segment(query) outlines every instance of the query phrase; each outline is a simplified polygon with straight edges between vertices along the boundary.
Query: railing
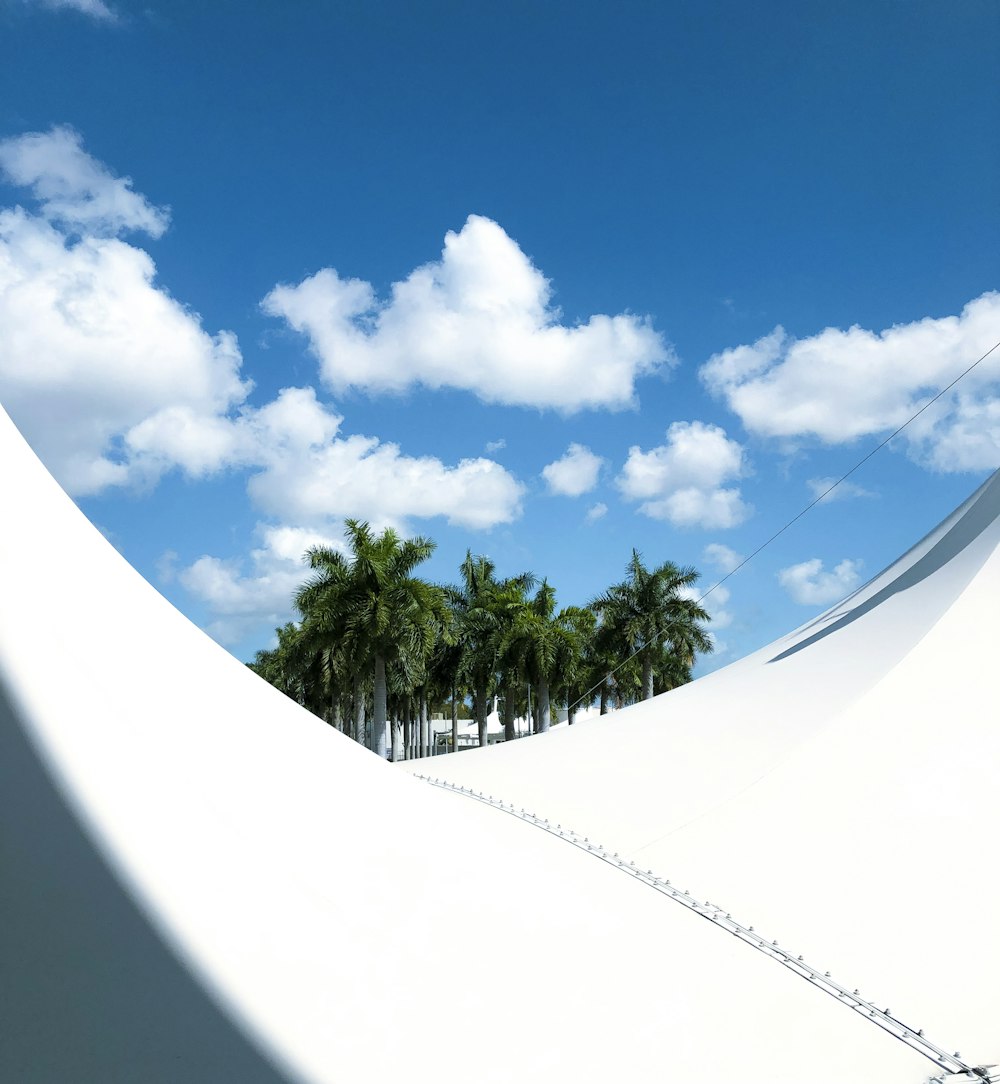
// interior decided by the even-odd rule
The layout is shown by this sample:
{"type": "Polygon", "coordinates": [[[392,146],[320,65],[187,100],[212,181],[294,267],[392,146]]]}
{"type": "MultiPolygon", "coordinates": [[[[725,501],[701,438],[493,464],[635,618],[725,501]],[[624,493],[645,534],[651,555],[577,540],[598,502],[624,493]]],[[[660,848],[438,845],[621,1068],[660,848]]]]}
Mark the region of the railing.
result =
{"type": "MultiPolygon", "coordinates": [[[[553,825],[548,820],[490,795],[418,773],[416,777],[440,788],[464,795],[515,817],[545,831],[586,852],[666,896],[765,954],[890,1034],[932,1062],[949,1077],[961,1076],[984,1082],[999,1082],[1000,1076],[989,1073],[994,1066],[975,1066],[962,1059],[959,1051],[950,1054],[925,1036],[923,1030],[911,1027],[893,1015],[888,1008],[879,1009],[876,1004],[862,997],[857,989],[850,990],[833,979],[829,971],[822,971],[779,946],[779,941],[766,939],[751,926],[744,926],[720,905],[700,901],[687,890],[680,890],[648,869],[644,870],[590,840],[559,824],[553,825]]],[[[926,1084],[943,1084],[943,1078],[935,1075],[926,1084]]]]}

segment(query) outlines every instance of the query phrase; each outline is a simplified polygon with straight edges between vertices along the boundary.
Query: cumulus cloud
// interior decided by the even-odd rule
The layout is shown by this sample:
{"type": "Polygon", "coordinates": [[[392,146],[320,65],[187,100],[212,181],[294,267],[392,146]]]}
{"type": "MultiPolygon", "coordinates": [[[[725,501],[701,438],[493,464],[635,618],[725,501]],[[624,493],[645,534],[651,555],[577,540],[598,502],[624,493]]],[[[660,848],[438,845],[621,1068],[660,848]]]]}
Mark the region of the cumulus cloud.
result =
{"type": "Polygon", "coordinates": [[[156,572],[160,582],[163,584],[170,584],[176,579],[179,554],[171,548],[162,553],[155,563],[156,572]]]}
{"type": "Polygon", "coordinates": [[[731,591],[724,585],[717,586],[703,599],[704,592],[710,588],[710,584],[704,588],[693,586],[678,589],[678,596],[700,603],[710,616],[710,626],[708,631],[714,646],[718,647],[719,642],[716,638],[716,633],[732,624],[734,615],[726,608],[731,599],[731,591]]]}
{"type": "Polygon", "coordinates": [[[155,283],[155,264],[146,252],[114,235],[126,230],[142,230],[157,237],[166,228],[166,212],[156,208],[83,150],[79,135],[64,127],[0,141],[0,170],[11,183],[29,187],[40,206],[35,214],[20,206],[0,210],[0,393],[10,414],[62,484],[74,495],[94,494],[110,486],[151,483],[170,457],[139,456],[138,446],[151,441],[139,431],[136,446],[128,438],[138,426],[155,427],[157,414],[165,410],[184,415],[192,442],[177,461],[195,474],[215,469],[224,457],[224,449],[212,450],[202,430],[218,429],[217,417],[244,401],[251,385],[240,377],[241,357],[234,335],[224,331],[212,336],[202,328],[200,320],[155,283]]]}
{"type": "Polygon", "coordinates": [[[840,600],[859,586],[862,560],[843,559],[830,571],[824,571],[822,559],[815,558],[780,570],[777,575],[778,581],[796,603],[804,605],[826,605],[840,600]]]}
{"type": "Polygon", "coordinates": [[[116,235],[124,231],[140,231],[157,238],[163,234],[169,223],[169,212],[164,208],[155,207],[133,189],[131,178],[117,177],[84,150],[81,136],[70,127],[60,126],[45,132],[30,133],[0,141],[0,171],[16,186],[28,188],[39,203],[42,216],[74,229],[104,236],[116,235]]]}
{"type": "Polygon", "coordinates": [[[262,544],[251,552],[249,561],[203,555],[177,575],[184,588],[214,615],[206,630],[223,644],[233,645],[263,624],[279,625],[289,618],[291,595],[304,579],[302,556],[312,544],[343,548],[339,538],[344,517],[366,519],[377,529],[390,525],[409,534],[408,519],[442,516],[454,524],[481,530],[518,517],[524,487],[501,466],[487,459],[464,460],[451,467],[434,458],[405,456],[396,445],[365,436],[338,436],[343,419],[318,402],[312,388],[290,388],[260,410],[244,412],[232,426],[232,453],[257,468],[246,488],[256,507],[279,522],[257,526],[262,544]]]}
{"type": "Polygon", "coordinates": [[[342,418],[320,405],[312,389],[287,389],[264,407],[252,408],[245,402],[252,385],[241,377],[242,358],[234,335],[206,333],[198,317],[155,283],[155,263],[145,251],[112,234],[128,229],[161,233],[166,217],[82,149],[79,137],[65,128],[0,142],[0,167],[13,182],[30,187],[41,207],[35,214],[20,206],[0,211],[0,395],[9,413],[58,479],[74,496],[94,494],[114,486],[150,485],[176,467],[195,479],[229,467],[255,471],[247,487],[262,509],[280,520],[316,523],[330,517],[351,515],[400,523],[406,516],[445,516],[452,522],[482,528],[519,515],[522,487],[507,471],[488,459],[469,459],[451,467],[432,457],[414,458],[372,436],[341,436],[342,418]]]}
{"type": "Polygon", "coordinates": [[[832,491],[828,492],[837,481],[836,477],[822,477],[807,480],[807,484],[814,499],[821,499],[821,503],[829,503],[834,501],[858,498],[874,497],[875,494],[859,485],[848,480],[840,482],[832,491]]]}
{"type": "MultiPolygon", "coordinates": [[[[346,516],[367,520],[377,529],[390,525],[409,534],[408,519],[442,516],[452,523],[480,530],[518,517],[524,487],[500,465],[486,459],[464,460],[451,467],[434,458],[405,456],[396,445],[365,436],[340,435],[343,419],[318,401],[313,388],[287,388],[260,410],[246,410],[231,424],[227,435],[231,456],[255,468],[246,486],[255,506],[279,523],[261,524],[257,530],[262,542],[245,561],[204,554],[178,575],[181,585],[213,615],[206,630],[223,644],[232,646],[263,625],[277,626],[289,618],[291,595],[305,578],[301,557],[312,544],[343,548],[338,539],[346,516]]],[[[172,447],[182,439],[180,433],[166,438],[162,432],[156,435],[161,447],[172,447]]]]}
{"type": "Polygon", "coordinates": [[[547,484],[549,491],[554,494],[576,497],[588,492],[596,486],[600,470],[604,460],[585,446],[575,442],[570,444],[566,453],[560,458],[544,467],[541,473],[547,484]]]}
{"type": "Polygon", "coordinates": [[[39,6],[53,10],[74,10],[99,20],[114,21],[118,18],[113,10],[101,0],[36,0],[39,6]]]}
{"type": "Polygon", "coordinates": [[[604,517],[608,511],[608,506],[603,502],[597,502],[588,509],[585,518],[586,523],[591,524],[604,517]]]}
{"type": "Polygon", "coordinates": [[[208,607],[215,617],[206,630],[223,644],[232,645],[263,624],[280,625],[289,619],[292,611],[291,598],[308,574],[302,557],[311,546],[324,546],[343,550],[342,541],[320,531],[284,525],[262,525],[256,528],[261,545],[252,550],[248,561],[229,560],[203,555],[179,573],[178,579],[190,594],[208,607]]]}
{"type": "Polygon", "coordinates": [[[338,516],[350,516],[384,524],[403,525],[409,516],[443,516],[451,523],[480,529],[511,521],[520,514],[523,486],[499,464],[483,458],[461,460],[455,467],[447,466],[434,456],[406,457],[396,444],[361,435],[336,437],[343,420],[319,404],[312,389],[285,389],[274,403],[256,413],[248,423],[256,432],[259,462],[263,469],[249,480],[248,490],[258,507],[279,519],[310,522],[338,516]]]}
{"type": "MultiPolygon", "coordinates": [[[[845,330],[830,328],[805,339],[795,339],[779,328],[751,345],[742,345],[713,356],[701,369],[702,380],[713,393],[723,398],[751,432],[764,437],[813,438],[828,444],[846,443],[863,436],[890,433],[995,344],[1000,323],[1000,294],[992,291],[968,303],[959,315],[925,319],[875,332],[855,326],[845,330]]],[[[983,363],[904,432],[912,456],[936,469],[950,471],[986,469],[1000,464],[1000,356],[983,363]]]]}
{"type": "MultiPolygon", "coordinates": [[[[116,238],[85,237],[73,242],[46,220],[18,208],[0,211],[0,391],[10,414],[62,484],[74,495],[92,494],[111,486],[150,482],[151,457],[141,464],[120,445],[120,438],[165,408],[183,413],[192,436],[213,424],[212,418],[243,402],[251,386],[240,377],[241,356],[234,336],[227,332],[209,335],[194,315],[154,284],[155,266],[147,253],[116,238]]],[[[188,465],[200,474],[216,466],[219,457],[191,446],[188,465]]]]}
{"type": "Polygon", "coordinates": [[[418,384],[434,389],[449,387],[467,390],[487,402],[550,408],[569,413],[588,408],[623,408],[635,404],[635,379],[673,361],[671,351],[647,320],[629,314],[592,316],[585,324],[566,326],[551,303],[551,285],[498,223],[472,214],[459,232],[447,232],[440,260],[419,267],[391,287],[389,299],[380,299],[369,282],[343,277],[326,267],[297,285],[277,285],[263,301],[263,309],[305,335],[320,364],[323,381],[336,392],[352,387],[370,392],[398,392],[418,384]]]}
{"type": "Polygon", "coordinates": [[[244,560],[225,560],[206,554],[181,571],[176,554],[165,552],[157,566],[165,583],[175,578],[214,615],[208,630],[223,642],[234,643],[262,623],[287,620],[291,594],[303,578],[302,554],[310,544],[331,542],[349,515],[406,530],[406,519],[438,516],[470,528],[486,528],[518,517],[524,486],[497,463],[481,457],[449,465],[432,456],[413,457],[377,437],[344,433],[344,418],[319,402],[313,388],[287,388],[261,407],[249,405],[250,382],[241,376],[242,357],[234,334],[208,334],[198,317],[157,284],[155,264],[147,252],[119,236],[127,230],[161,235],[168,217],[84,151],[79,136],[65,128],[0,142],[0,168],[9,181],[29,188],[37,206],[0,209],[0,399],[32,445],[64,486],[76,496],[95,494],[115,486],[151,486],[167,471],[178,469],[195,479],[228,468],[248,472],[247,491],[259,510],[274,521],[257,528],[261,544],[244,560]]]}
{"type": "Polygon", "coordinates": [[[639,511],[652,518],[667,520],[678,527],[730,528],[744,521],[752,509],[743,501],[739,488],[727,484],[737,480],[745,473],[744,449],[738,442],[730,439],[720,427],[698,421],[672,423],[666,434],[666,443],[644,453],[637,445],[630,448],[628,458],[616,483],[626,499],[640,501],[639,511]]]}
{"type": "Polygon", "coordinates": [[[703,604],[709,611],[712,617],[712,629],[716,632],[731,625],[734,617],[731,612],[725,608],[731,597],[729,590],[724,586],[719,586],[705,599],[703,604]]]}
{"type": "Polygon", "coordinates": [[[405,529],[407,518],[443,516],[451,523],[482,530],[515,519],[520,513],[524,487],[505,468],[486,458],[466,459],[451,467],[433,456],[406,456],[397,444],[358,434],[340,435],[344,419],[319,402],[313,388],[286,388],[273,401],[258,409],[244,407],[236,418],[196,419],[183,409],[165,408],[132,429],[125,439],[136,461],[155,474],[173,462],[196,474],[217,463],[252,468],[246,489],[258,509],[279,520],[314,524],[340,517],[354,517],[405,529]]]}
{"type": "Polygon", "coordinates": [[[710,543],[703,549],[703,559],[724,575],[735,570],[744,560],[743,556],[724,544],[718,543],[710,543]]]}

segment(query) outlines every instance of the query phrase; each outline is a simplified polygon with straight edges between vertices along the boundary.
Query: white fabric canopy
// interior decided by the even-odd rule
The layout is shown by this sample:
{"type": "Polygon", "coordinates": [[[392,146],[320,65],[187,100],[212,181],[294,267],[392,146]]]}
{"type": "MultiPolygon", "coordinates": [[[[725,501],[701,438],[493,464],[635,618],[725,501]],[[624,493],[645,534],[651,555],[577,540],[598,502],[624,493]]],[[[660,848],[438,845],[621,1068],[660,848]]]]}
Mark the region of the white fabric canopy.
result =
{"type": "MultiPolygon", "coordinates": [[[[21,757],[4,788],[5,866],[0,923],[19,981],[4,988],[0,1078],[22,1081],[244,1081],[373,1082],[732,1081],[741,1084],[920,1084],[937,1071],[931,1061],[729,932],[567,841],[465,796],[433,787],[374,757],[277,693],[190,624],[133,571],[56,486],[0,411],[0,712],[4,742],[21,757]]],[[[1000,481],[996,477],[904,558],[829,613],[744,661],[642,705],[529,739],[406,765],[526,808],[713,902],[973,1063],[1000,1061],[1000,939],[996,932],[999,738],[993,690],[1000,590],[1000,481]]]]}

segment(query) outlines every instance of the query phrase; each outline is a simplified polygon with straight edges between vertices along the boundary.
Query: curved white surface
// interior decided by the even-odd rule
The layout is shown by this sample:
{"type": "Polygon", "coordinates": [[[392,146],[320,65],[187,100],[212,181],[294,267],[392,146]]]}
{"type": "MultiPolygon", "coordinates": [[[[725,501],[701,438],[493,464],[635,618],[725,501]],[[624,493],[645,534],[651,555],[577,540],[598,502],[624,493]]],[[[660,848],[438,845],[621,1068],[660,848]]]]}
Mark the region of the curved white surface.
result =
{"type": "MultiPolygon", "coordinates": [[[[429,786],[376,759],[281,696],[193,627],[132,570],[64,496],[0,412],[0,501],[9,527],[0,533],[0,689],[95,847],[200,985],[274,1063],[276,1079],[309,1081],[737,1081],[741,1084],[921,1084],[934,1070],[930,1062],[736,939],[594,858],[491,808],[429,786]]],[[[1000,825],[993,779],[1000,751],[990,689],[1000,557],[1000,484],[994,479],[941,530],[843,606],[763,653],[646,705],[523,741],[410,765],[533,807],[713,899],[867,993],[974,1063],[1000,1059],[994,844],[1000,825]],[[793,655],[767,661],[862,608],[867,598],[879,604],[793,655]],[[917,583],[882,597],[877,593],[907,574],[917,583]]],[[[148,1079],[140,1045],[129,1068],[103,1069],[95,1081],[148,1079]]],[[[69,894],[62,915],[69,940],[78,920],[69,894]]],[[[131,973],[120,981],[139,998],[146,976],[131,973]]],[[[46,1041],[59,1043],[63,1021],[54,1013],[46,1041]]],[[[27,1054],[19,1080],[41,1083],[27,1054]]],[[[163,1058],[149,1043],[146,1070],[163,1058]]]]}

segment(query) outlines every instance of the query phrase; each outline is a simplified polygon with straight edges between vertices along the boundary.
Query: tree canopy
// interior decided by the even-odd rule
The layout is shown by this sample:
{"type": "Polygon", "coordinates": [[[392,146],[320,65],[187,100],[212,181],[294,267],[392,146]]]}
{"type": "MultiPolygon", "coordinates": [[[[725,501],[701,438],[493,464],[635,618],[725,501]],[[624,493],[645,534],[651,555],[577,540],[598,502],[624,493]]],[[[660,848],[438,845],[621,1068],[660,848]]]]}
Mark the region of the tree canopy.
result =
{"type": "Polygon", "coordinates": [[[458,748],[458,720],[470,702],[480,745],[487,742],[487,718],[494,703],[502,715],[505,741],[516,738],[515,719],[530,716],[530,733],[546,732],[551,724],[553,704],[564,709],[571,724],[578,709],[599,700],[602,712],[670,689],[689,680],[697,655],[712,651],[707,614],[693,589],[699,573],[668,561],[649,569],[634,549],[624,577],[584,606],[557,607],[555,587],[527,572],[501,579],[491,558],[466,552],[456,584],[437,585],[415,574],[436,548],[429,537],[403,538],[390,527],[376,534],[367,522],[346,520],[344,549],[313,547],[304,555],[311,574],[293,595],[299,619],[276,630],[276,646],[258,652],[250,667],[290,697],[381,756],[387,756],[387,721],[391,724],[393,758],[429,755],[433,751],[430,710],[451,711],[450,748],[458,748]]]}

